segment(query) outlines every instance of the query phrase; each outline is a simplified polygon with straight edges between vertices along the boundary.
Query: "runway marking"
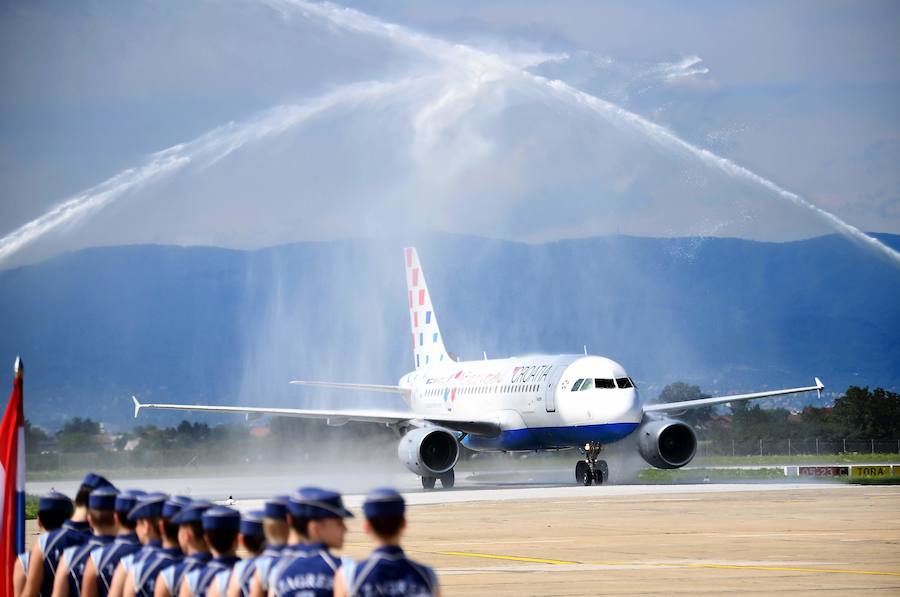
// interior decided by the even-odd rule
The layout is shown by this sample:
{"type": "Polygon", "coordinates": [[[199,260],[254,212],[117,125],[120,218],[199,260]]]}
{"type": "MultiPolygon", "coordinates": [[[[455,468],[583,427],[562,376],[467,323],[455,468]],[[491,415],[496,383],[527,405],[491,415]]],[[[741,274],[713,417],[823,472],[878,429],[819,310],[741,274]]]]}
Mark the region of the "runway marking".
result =
{"type": "Polygon", "coordinates": [[[618,567],[623,566],[670,568],[722,569],[812,573],[893,576],[900,577],[900,572],[860,570],[828,568],[817,568],[739,564],[727,564],[688,562],[652,562],[642,561],[620,562],[595,562],[587,563],[583,562],[494,554],[488,554],[472,552],[446,551],[437,551],[433,552],[422,552],[440,555],[534,563],[561,566],[585,565],[618,567]]]}

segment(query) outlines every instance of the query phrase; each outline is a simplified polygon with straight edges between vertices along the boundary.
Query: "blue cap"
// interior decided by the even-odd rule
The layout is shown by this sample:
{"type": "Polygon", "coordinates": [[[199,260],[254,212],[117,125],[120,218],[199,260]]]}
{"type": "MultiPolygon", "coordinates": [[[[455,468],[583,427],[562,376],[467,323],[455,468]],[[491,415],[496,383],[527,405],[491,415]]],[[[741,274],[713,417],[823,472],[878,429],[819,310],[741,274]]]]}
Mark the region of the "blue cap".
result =
{"type": "Polygon", "coordinates": [[[214,506],[204,511],[202,515],[202,523],[204,531],[232,531],[236,533],[240,530],[241,522],[240,513],[236,510],[223,506],[214,506]]]}
{"type": "Polygon", "coordinates": [[[340,493],[328,490],[312,487],[305,487],[299,489],[292,494],[288,503],[288,509],[293,516],[313,519],[332,518],[350,518],[354,515],[344,507],[340,493]]]}
{"type": "Polygon", "coordinates": [[[127,513],[134,507],[138,500],[146,495],[145,491],[132,489],[130,490],[124,490],[119,493],[115,501],[115,511],[119,513],[127,513]]]}
{"type": "Polygon", "coordinates": [[[193,502],[188,496],[175,495],[166,500],[163,506],[162,513],[162,518],[171,519],[187,506],[193,502]]]}
{"type": "Polygon", "coordinates": [[[263,518],[265,515],[265,511],[253,511],[242,513],[240,524],[240,533],[245,536],[263,536],[263,518]]]}
{"type": "Polygon", "coordinates": [[[128,519],[133,520],[146,519],[159,517],[162,513],[163,505],[166,499],[166,495],[162,493],[151,493],[145,495],[138,499],[134,506],[128,513],[128,519]]]}
{"type": "Polygon", "coordinates": [[[105,486],[113,487],[113,484],[104,477],[92,472],[87,473],[82,482],[82,485],[85,485],[94,489],[105,486]]]}
{"type": "Polygon", "coordinates": [[[118,492],[113,486],[101,486],[90,492],[88,503],[88,508],[95,510],[114,511],[118,492]]]}
{"type": "Polygon", "coordinates": [[[404,516],[405,510],[405,502],[403,497],[395,490],[391,488],[378,488],[369,492],[366,497],[362,507],[364,513],[367,518],[372,518],[391,517],[395,518],[404,516]]]}
{"type": "Polygon", "coordinates": [[[206,510],[212,508],[212,503],[205,501],[195,501],[182,508],[182,510],[171,519],[172,523],[180,525],[198,522],[202,522],[203,514],[206,510]]]}
{"type": "Polygon", "coordinates": [[[66,517],[70,517],[74,510],[72,502],[66,495],[55,491],[50,492],[40,497],[38,503],[38,512],[53,512],[61,514],[66,517]]]}
{"type": "Polygon", "coordinates": [[[264,507],[264,517],[280,520],[286,520],[287,506],[289,496],[283,495],[285,496],[277,496],[265,502],[264,507]]]}

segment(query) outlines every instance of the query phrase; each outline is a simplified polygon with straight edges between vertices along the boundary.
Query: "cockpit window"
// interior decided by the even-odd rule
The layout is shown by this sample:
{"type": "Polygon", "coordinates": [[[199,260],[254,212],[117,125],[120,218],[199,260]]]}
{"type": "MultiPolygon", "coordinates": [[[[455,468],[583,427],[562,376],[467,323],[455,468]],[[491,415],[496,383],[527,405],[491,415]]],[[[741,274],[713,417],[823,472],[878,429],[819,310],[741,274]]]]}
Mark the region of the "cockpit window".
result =
{"type": "Polygon", "coordinates": [[[591,389],[595,388],[594,387],[593,379],[589,378],[584,380],[581,386],[580,390],[583,391],[591,389]]]}
{"type": "Polygon", "coordinates": [[[602,389],[613,389],[616,387],[613,379],[608,379],[596,378],[594,381],[597,388],[602,389]]]}
{"type": "Polygon", "coordinates": [[[571,391],[578,391],[582,382],[585,381],[582,379],[578,379],[573,385],[571,391]]]}
{"type": "Polygon", "coordinates": [[[632,388],[633,384],[629,378],[624,377],[622,378],[616,378],[616,382],[619,388],[632,388]]]}

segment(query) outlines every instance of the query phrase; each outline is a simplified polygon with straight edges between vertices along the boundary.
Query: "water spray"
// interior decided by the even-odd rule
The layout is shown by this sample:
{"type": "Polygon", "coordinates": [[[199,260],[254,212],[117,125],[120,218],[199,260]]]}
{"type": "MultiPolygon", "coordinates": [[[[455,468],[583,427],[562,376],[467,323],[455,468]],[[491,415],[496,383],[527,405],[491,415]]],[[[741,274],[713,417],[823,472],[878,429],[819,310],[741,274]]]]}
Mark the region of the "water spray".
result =
{"type": "MultiPolygon", "coordinates": [[[[461,44],[454,44],[383,21],[353,9],[340,7],[330,3],[313,3],[306,0],[266,0],[268,4],[278,7],[293,7],[308,16],[318,17],[347,30],[379,37],[415,50],[436,60],[457,63],[482,72],[503,73],[526,80],[542,88],[551,90],[557,98],[629,126],[663,145],[700,159],[706,165],[717,169],[734,178],[742,179],[762,187],[779,197],[810,211],[838,232],[882,254],[900,265],[900,253],[833,214],[815,205],[801,196],[784,188],[772,181],[726,158],[686,141],[668,129],[618,105],[580,90],[560,80],[552,80],[533,74],[498,55],[461,44]]],[[[694,66],[695,61],[683,66],[694,66]]]]}
{"type": "Polygon", "coordinates": [[[218,127],[189,142],[178,144],[149,156],[143,165],[125,170],[97,185],[65,200],[43,215],[27,223],[0,239],[0,262],[4,261],[28,245],[54,230],[74,223],[147,184],[179,171],[189,164],[209,166],[228,156],[246,145],[287,131],[322,113],[339,106],[370,100],[393,93],[416,82],[415,78],[396,82],[377,82],[347,85],[333,92],[302,103],[279,106],[265,111],[247,120],[218,127]]]}

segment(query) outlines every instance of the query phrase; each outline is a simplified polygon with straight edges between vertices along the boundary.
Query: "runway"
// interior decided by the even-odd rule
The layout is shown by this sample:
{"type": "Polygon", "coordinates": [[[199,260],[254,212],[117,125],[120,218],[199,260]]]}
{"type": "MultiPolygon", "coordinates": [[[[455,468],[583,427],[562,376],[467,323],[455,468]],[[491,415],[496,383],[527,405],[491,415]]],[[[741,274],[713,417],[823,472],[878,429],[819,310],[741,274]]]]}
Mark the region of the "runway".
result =
{"type": "MultiPolygon", "coordinates": [[[[444,595],[621,595],[754,593],[758,594],[830,592],[840,594],[879,593],[900,595],[900,487],[878,487],[823,483],[579,486],[567,485],[475,485],[464,481],[453,491],[427,491],[407,486],[409,528],[405,543],[408,553],[438,569],[444,595]]],[[[349,521],[349,531],[343,555],[362,558],[371,547],[358,517],[349,521]]],[[[259,498],[236,499],[238,509],[254,509],[262,503],[259,498]]],[[[362,492],[346,495],[347,506],[358,513],[362,492]]],[[[256,479],[244,479],[245,486],[256,479]]]]}

